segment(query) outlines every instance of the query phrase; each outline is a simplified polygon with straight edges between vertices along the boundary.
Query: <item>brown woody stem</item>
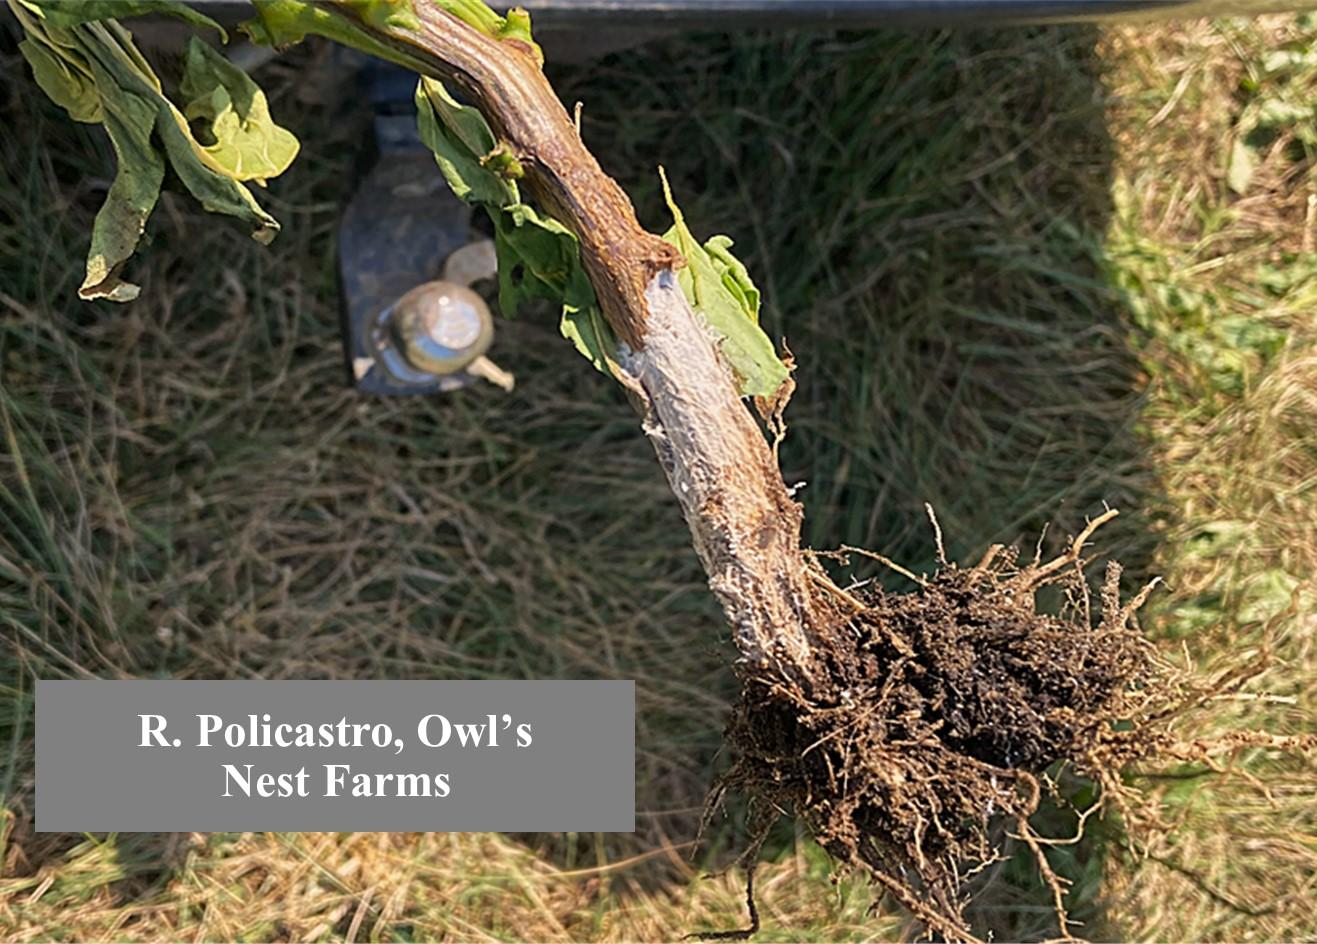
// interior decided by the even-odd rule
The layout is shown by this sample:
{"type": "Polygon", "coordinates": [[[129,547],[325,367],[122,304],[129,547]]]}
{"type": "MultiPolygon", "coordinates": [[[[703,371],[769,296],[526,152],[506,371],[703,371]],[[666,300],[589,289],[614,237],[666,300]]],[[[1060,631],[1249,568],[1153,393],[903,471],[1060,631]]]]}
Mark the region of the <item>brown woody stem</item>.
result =
{"type": "Polygon", "coordinates": [[[811,675],[811,643],[830,611],[799,544],[802,510],[785,487],[772,450],[740,395],[709,327],[687,302],[674,273],[685,263],[677,249],[640,227],[629,198],[590,154],[533,55],[519,43],[491,38],[429,3],[417,3],[420,29],[385,33],[360,23],[419,72],[456,84],[475,105],[524,168],[528,190],[544,211],[575,232],[604,316],[622,344],[621,379],[636,400],[649,436],[689,525],[696,550],[731,625],[738,648],[751,666],[778,666],[803,681],[811,675]]]}

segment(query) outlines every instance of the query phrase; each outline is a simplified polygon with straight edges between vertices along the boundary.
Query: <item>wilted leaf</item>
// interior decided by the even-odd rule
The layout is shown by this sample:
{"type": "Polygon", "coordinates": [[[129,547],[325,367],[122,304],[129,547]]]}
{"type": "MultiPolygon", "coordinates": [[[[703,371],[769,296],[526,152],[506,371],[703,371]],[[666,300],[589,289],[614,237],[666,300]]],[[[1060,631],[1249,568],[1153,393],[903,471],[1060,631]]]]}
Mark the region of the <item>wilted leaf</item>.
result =
{"type": "Polygon", "coordinates": [[[496,138],[477,109],[457,103],[440,81],[422,78],[418,84],[416,98],[419,131],[422,141],[434,152],[436,160],[450,187],[458,197],[468,202],[500,208],[520,203],[517,186],[483,164],[480,158],[493,151],[497,144],[496,138]]]}
{"type": "MultiPolygon", "coordinates": [[[[146,222],[157,202],[167,161],[186,188],[210,211],[231,215],[249,224],[256,239],[267,243],[278,230],[278,223],[262,209],[236,177],[256,165],[270,176],[287,166],[287,160],[249,157],[250,137],[240,143],[242,158],[226,165],[192,137],[187,118],[165,97],[159,80],[133,43],[131,34],[112,19],[104,19],[106,8],[161,13],[166,4],[63,4],[45,0],[8,0],[26,33],[25,52],[43,88],[78,120],[103,120],[117,159],[116,175],[94,224],[85,279],[79,293],[83,297],[127,301],[137,296],[139,289],[119,276],[139,242],[146,222]]],[[[274,128],[264,109],[264,98],[212,61],[211,72],[224,76],[220,86],[231,96],[228,113],[274,128]]],[[[287,139],[274,137],[264,156],[280,154],[289,160],[287,139]]],[[[215,114],[215,124],[225,113],[222,109],[215,114]]]]}
{"type": "Polygon", "coordinates": [[[86,123],[96,123],[102,120],[101,104],[92,77],[69,59],[59,54],[41,38],[31,36],[19,43],[20,51],[32,69],[36,82],[51,100],[65,109],[74,120],[86,123]]]}
{"type": "Polygon", "coordinates": [[[758,325],[760,296],[745,268],[730,252],[731,240],[724,236],[715,236],[702,246],[695,240],[674,201],[665,175],[663,175],[664,195],[674,219],[674,226],[662,237],[682,252],[688,264],[677,275],[686,298],[721,338],[720,349],[739,378],[739,388],[743,395],[772,399],[789,376],[789,369],[778,357],[771,341],[758,325]]]}
{"type": "Polygon", "coordinates": [[[202,146],[202,159],[214,169],[238,181],[253,180],[261,184],[286,170],[298,153],[299,144],[295,136],[272,121],[266,96],[250,77],[201,40],[191,36],[186,49],[181,91],[188,100],[183,112],[188,119],[205,121],[214,143],[202,146]]]}
{"type": "Polygon", "coordinates": [[[147,221],[158,199],[164,175],[164,162],[150,139],[157,111],[149,100],[129,93],[105,97],[104,123],[116,155],[116,175],[94,223],[84,282],[79,289],[80,298],[89,299],[104,298],[118,302],[130,301],[139,295],[140,288],[119,278],[119,272],[136,249],[147,221]]]}
{"type": "Polygon", "coordinates": [[[109,19],[118,19],[147,14],[160,14],[173,16],[186,21],[195,26],[215,29],[227,42],[227,33],[216,21],[194,9],[181,0],[20,0],[28,7],[37,11],[51,26],[68,27],[109,19]]]}
{"type": "Polygon", "coordinates": [[[499,283],[499,305],[505,315],[513,316],[524,301],[534,298],[548,299],[562,305],[561,331],[596,368],[608,374],[616,343],[600,312],[595,293],[581,262],[578,240],[572,232],[553,219],[544,217],[522,202],[516,181],[495,170],[500,163],[489,158],[497,153],[498,141],[478,110],[455,101],[440,82],[423,77],[418,84],[416,99],[420,137],[434,151],[437,163],[454,193],[465,201],[483,207],[494,221],[499,283]]]}
{"type": "Polygon", "coordinates": [[[268,242],[279,229],[278,223],[257,204],[249,191],[240,182],[202,160],[204,149],[192,137],[186,118],[160,91],[158,79],[135,60],[140,58],[126,30],[112,22],[76,27],[101,41],[87,43],[91,59],[103,70],[104,78],[99,72],[97,83],[103,103],[128,93],[150,101],[155,110],[155,129],[170,164],[182,183],[208,210],[236,217],[251,226],[258,241],[268,242]],[[111,40],[112,30],[121,35],[117,43],[111,40]]]}

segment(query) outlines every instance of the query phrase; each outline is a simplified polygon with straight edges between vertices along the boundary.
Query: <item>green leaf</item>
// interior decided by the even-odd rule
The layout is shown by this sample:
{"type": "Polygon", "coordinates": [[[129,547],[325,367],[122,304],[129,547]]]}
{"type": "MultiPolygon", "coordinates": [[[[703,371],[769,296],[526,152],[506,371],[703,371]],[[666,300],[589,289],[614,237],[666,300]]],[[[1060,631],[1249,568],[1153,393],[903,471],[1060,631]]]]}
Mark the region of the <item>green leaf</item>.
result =
{"type": "Polygon", "coordinates": [[[69,27],[110,19],[117,19],[150,14],[160,14],[174,16],[198,27],[215,29],[227,43],[227,34],[220,24],[189,6],[181,0],[22,0],[29,8],[34,9],[52,26],[69,27]]]}
{"type": "Polygon", "coordinates": [[[339,0],[346,6],[352,9],[361,20],[368,25],[381,30],[414,29],[419,28],[419,21],[415,15],[411,0],[339,0]]]}
{"type": "Polygon", "coordinates": [[[164,176],[164,160],[152,144],[151,138],[156,112],[150,100],[131,94],[106,97],[104,107],[104,122],[116,156],[116,175],[94,223],[84,282],[78,290],[83,299],[103,298],[118,302],[130,301],[138,296],[140,287],[119,278],[120,270],[136,249],[147,221],[158,199],[164,176]]]}
{"type": "Polygon", "coordinates": [[[541,47],[532,39],[530,14],[524,8],[516,7],[511,9],[506,16],[500,16],[481,0],[433,0],[441,9],[483,33],[499,40],[511,40],[525,45],[540,63],[544,61],[541,47]]]}
{"type": "Polygon", "coordinates": [[[210,46],[192,36],[187,44],[181,90],[188,100],[183,112],[188,119],[205,121],[214,144],[202,146],[202,159],[214,169],[238,181],[252,180],[262,184],[286,170],[298,153],[299,144],[295,136],[272,121],[266,96],[244,71],[233,65],[210,46]]]}
{"type": "MultiPolygon", "coordinates": [[[[251,0],[258,16],[239,27],[253,42],[279,48],[300,42],[308,35],[318,35],[420,73],[427,66],[422,60],[381,39],[333,5],[302,0],[251,0]]],[[[387,32],[409,30],[418,25],[409,0],[356,0],[350,5],[363,21],[387,32]]]]}
{"type": "Polygon", "coordinates": [[[758,325],[760,295],[744,266],[730,252],[732,241],[724,236],[715,236],[701,246],[694,238],[674,200],[665,174],[660,170],[666,202],[674,218],[674,226],[662,237],[682,252],[688,265],[677,273],[679,282],[688,300],[720,338],[720,349],[738,377],[741,394],[772,400],[789,377],[789,368],[778,358],[772,342],[758,325]]]}
{"type": "Polygon", "coordinates": [[[580,260],[579,243],[576,236],[555,220],[542,217],[524,203],[506,208],[495,217],[500,292],[499,305],[506,315],[513,316],[524,301],[534,298],[543,298],[562,304],[560,331],[600,372],[611,373],[610,361],[616,361],[616,343],[599,307],[593,288],[580,260]]]}
{"type": "Polygon", "coordinates": [[[420,136],[434,153],[439,166],[453,192],[463,200],[486,209],[494,223],[499,282],[499,304],[505,316],[514,316],[522,303],[531,299],[548,299],[562,305],[561,331],[598,370],[611,374],[610,362],[615,360],[615,342],[599,308],[593,288],[581,262],[579,242],[572,232],[552,218],[543,217],[522,201],[515,179],[515,156],[506,153],[477,109],[458,103],[437,80],[421,78],[416,95],[420,136]]]}
{"type": "Polygon", "coordinates": [[[100,122],[104,116],[93,78],[40,39],[28,38],[19,43],[20,51],[32,69],[36,82],[51,100],[65,109],[74,120],[86,123],[100,122]]]}
{"type": "Polygon", "coordinates": [[[495,37],[505,25],[505,19],[481,0],[434,0],[435,4],[441,9],[471,26],[481,32],[495,37]]]}
{"type": "Polygon", "coordinates": [[[532,39],[530,12],[520,7],[514,7],[509,10],[497,34],[499,39],[519,41],[530,47],[542,64],[543,56],[541,48],[532,39]]]}
{"type": "Polygon", "coordinates": [[[489,205],[498,209],[521,202],[516,185],[485,165],[481,158],[497,148],[497,139],[477,109],[458,103],[438,80],[422,78],[417,86],[416,99],[419,132],[422,140],[434,153],[438,164],[450,187],[459,198],[478,205],[489,205]]]}
{"type": "MultiPolygon", "coordinates": [[[[583,307],[575,307],[565,304],[560,324],[560,334],[574,344],[578,352],[588,360],[599,371],[609,375],[613,375],[613,365],[616,360],[616,344],[611,331],[597,303],[583,307]]],[[[590,297],[593,301],[593,289],[590,297]]]]}

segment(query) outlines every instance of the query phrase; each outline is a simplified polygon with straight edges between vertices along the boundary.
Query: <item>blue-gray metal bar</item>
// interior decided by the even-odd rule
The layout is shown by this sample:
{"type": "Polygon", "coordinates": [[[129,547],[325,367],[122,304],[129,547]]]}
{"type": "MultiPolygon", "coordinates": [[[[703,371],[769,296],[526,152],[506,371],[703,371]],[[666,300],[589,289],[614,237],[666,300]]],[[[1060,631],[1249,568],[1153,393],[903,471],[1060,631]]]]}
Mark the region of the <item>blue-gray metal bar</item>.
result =
{"type": "Polygon", "coordinates": [[[519,4],[540,15],[542,22],[567,25],[609,18],[695,27],[714,27],[732,19],[744,25],[781,26],[831,25],[840,26],[872,26],[904,22],[968,25],[998,21],[1030,22],[1244,15],[1315,7],[1314,0],[520,0],[519,4]]]}
{"type": "MultiPolygon", "coordinates": [[[[719,28],[733,22],[743,26],[782,27],[825,26],[860,27],[907,23],[963,25],[998,22],[1030,22],[1174,18],[1257,14],[1317,7],[1317,0],[519,0],[515,3],[495,1],[492,5],[501,9],[517,4],[530,10],[540,24],[554,27],[607,26],[625,29],[650,27],[684,29],[719,28]]],[[[251,11],[246,0],[188,0],[226,17],[241,18],[251,11]]]]}

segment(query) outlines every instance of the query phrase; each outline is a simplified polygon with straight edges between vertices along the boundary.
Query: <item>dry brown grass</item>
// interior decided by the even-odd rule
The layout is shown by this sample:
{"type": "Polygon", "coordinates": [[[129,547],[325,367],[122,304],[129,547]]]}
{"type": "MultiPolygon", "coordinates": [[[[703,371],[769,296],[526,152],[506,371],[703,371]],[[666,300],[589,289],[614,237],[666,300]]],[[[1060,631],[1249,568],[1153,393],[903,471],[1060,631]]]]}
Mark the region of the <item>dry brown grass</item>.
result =
{"type": "MultiPolygon", "coordinates": [[[[1312,18],[1281,17],[1248,23],[1194,24],[1154,31],[1115,31],[1108,36],[1114,91],[1128,106],[1115,112],[1114,136],[1121,145],[1116,185],[1127,195],[1112,231],[1110,263],[1130,289],[1149,299],[1147,343],[1153,395],[1145,412],[1170,505],[1156,567],[1172,584],[1155,618],[1196,662],[1220,667],[1256,656],[1269,622],[1275,635],[1269,666],[1239,698],[1219,702],[1212,728],[1265,727],[1283,733],[1313,733],[1317,715],[1317,585],[1317,355],[1317,258],[1312,255],[1317,182],[1311,145],[1312,117],[1282,128],[1260,146],[1258,167],[1242,194],[1229,187],[1225,154],[1250,106],[1298,94],[1311,100],[1315,77],[1311,65],[1268,75],[1263,64],[1279,53],[1313,50],[1312,18]]],[[[1180,828],[1140,857],[1113,856],[1107,874],[1115,918],[1132,938],[1276,940],[1309,938],[1314,932],[1311,903],[1317,884],[1317,807],[1313,763],[1253,755],[1238,760],[1266,789],[1248,789],[1188,767],[1154,772],[1148,781],[1180,828]]]]}
{"type": "MultiPolygon", "coordinates": [[[[527,939],[563,942],[585,940],[667,940],[675,929],[697,922],[719,923],[742,906],[744,892],[737,874],[701,880],[673,847],[654,849],[684,880],[665,890],[636,879],[636,861],[621,860],[602,867],[558,868],[511,838],[496,835],[324,833],[148,837],[120,836],[119,845],[151,862],[150,870],[132,879],[106,879],[124,869],[89,843],[66,852],[70,864],[53,871],[56,881],[27,883],[20,893],[10,882],[7,940],[98,939],[126,937],[138,940],[488,940],[527,939]],[[158,874],[165,861],[178,870],[173,878],[158,874]],[[167,859],[159,843],[172,846],[167,859]],[[94,888],[84,881],[94,871],[94,888]]],[[[865,917],[867,895],[839,893],[822,903],[805,857],[792,856],[764,870],[760,906],[780,926],[807,928],[827,919],[827,938],[864,937],[882,925],[865,917]]]]}
{"type": "MultiPolygon", "coordinates": [[[[89,222],[106,182],[103,143],[42,104],[6,46],[0,112],[21,135],[0,135],[0,628],[5,669],[0,734],[6,744],[0,934],[6,940],[92,939],[657,940],[742,921],[742,875],[699,876],[730,863],[743,836],[721,823],[692,863],[690,846],[732,690],[723,631],[660,475],[625,403],[562,345],[548,319],[507,326],[498,353],[520,378],[513,396],[478,389],[435,401],[361,401],[341,389],[331,238],[363,133],[362,114],[314,87],[296,59],[272,64],[261,78],[307,144],[304,158],[270,195],[286,231],[269,251],[169,199],[137,271],[149,289],[127,309],[73,302],[89,222]],[[635,677],[640,828],[635,836],[374,835],[36,836],[31,833],[31,678],[110,677],[635,677]]],[[[803,368],[785,460],[789,481],[800,481],[817,543],[873,546],[919,569],[934,558],[921,503],[937,505],[955,557],[1031,534],[1051,519],[1060,538],[1105,498],[1131,512],[1114,548],[1138,580],[1159,571],[1171,584],[1146,623],[1206,664],[1244,659],[1317,561],[1317,460],[1312,419],[1317,393],[1317,267],[1310,256],[1312,165],[1295,122],[1258,144],[1259,164],[1243,195],[1228,190],[1224,154],[1244,107],[1284,85],[1306,88],[1317,66],[1239,86],[1276,49],[1314,40],[1310,21],[1288,19],[1133,31],[708,38],[677,42],[559,79],[568,98],[584,98],[586,138],[638,196],[643,219],[661,225],[650,166],[679,135],[683,151],[668,165],[700,230],[724,227],[739,239],[803,368]]],[[[1070,905],[1096,936],[1165,940],[1312,938],[1317,848],[1312,769],[1255,752],[1238,759],[1273,795],[1185,770],[1153,771],[1150,783],[1187,827],[1141,860],[1120,850],[1120,836],[1051,851],[1056,869],[1077,881],[1070,905]]],[[[867,914],[873,893],[853,877],[833,885],[823,854],[802,835],[780,826],[758,880],[764,939],[876,940],[905,933],[900,914],[867,914]]],[[[1312,596],[1279,628],[1273,663],[1245,700],[1221,702],[1219,723],[1313,731],[1312,596]]],[[[1009,866],[991,875],[973,920],[1006,940],[1047,935],[1051,903],[1034,875],[1009,866]]]]}

